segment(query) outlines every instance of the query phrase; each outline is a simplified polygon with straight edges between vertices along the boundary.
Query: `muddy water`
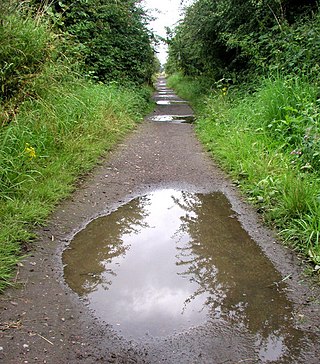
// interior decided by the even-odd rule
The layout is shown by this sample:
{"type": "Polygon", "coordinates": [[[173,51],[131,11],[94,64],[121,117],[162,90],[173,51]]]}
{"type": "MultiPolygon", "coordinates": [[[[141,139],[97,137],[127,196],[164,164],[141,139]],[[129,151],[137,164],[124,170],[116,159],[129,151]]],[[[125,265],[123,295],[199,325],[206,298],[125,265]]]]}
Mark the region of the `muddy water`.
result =
{"type": "Polygon", "coordinates": [[[214,322],[224,323],[228,326],[242,327],[249,335],[261,362],[274,361],[284,356],[294,358],[305,343],[302,333],[294,328],[292,322],[292,308],[283,291],[279,274],[239,223],[224,195],[220,193],[201,194],[172,190],[161,190],[135,199],[106,216],[96,219],[76,235],[63,255],[66,281],[73,290],[86,299],[98,317],[113,325],[124,337],[140,339],[146,335],[165,336],[184,331],[196,326],[214,322]]]}

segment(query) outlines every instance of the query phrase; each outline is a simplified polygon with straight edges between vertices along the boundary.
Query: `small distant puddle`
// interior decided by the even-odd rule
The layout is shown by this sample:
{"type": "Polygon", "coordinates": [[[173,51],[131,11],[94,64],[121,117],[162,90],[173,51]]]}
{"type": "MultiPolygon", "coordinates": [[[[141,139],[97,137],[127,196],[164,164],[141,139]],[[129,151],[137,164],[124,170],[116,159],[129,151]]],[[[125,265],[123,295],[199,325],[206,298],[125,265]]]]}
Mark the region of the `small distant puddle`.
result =
{"type": "Polygon", "coordinates": [[[156,115],[149,117],[149,120],[158,122],[162,122],[181,123],[193,123],[195,119],[196,118],[192,115],[156,115]]]}
{"type": "MultiPolygon", "coordinates": [[[[172,99],[177,98],[177,95],[172,93],[167,93],[159,92],[157,97],[160,98],[165,98],[172,99]]],[[[179,101],[181,100],[177,100],[175,101],[179,101]]]]}
{"type": "Polygon", "coordinates": [[[166,87],[157,87],[156,93],[157,92],[159,94],[173,94],[174,92],[174,90],[172,89],[170,89],[166,87]]]}
{"type": "Polygon", "coordinates": [[[131,338],[140,338],[145,335],[162,336],[178,333],[211,320],[218,320],[228,325],[240,325],[252,338],[261,362],[277,360],[284,355],[292,358],[303,344],[302,332],[295,329],[292,323],[292,307],[278,283],[282,278],[236,219],[228,201],[222,193],[201,194],[172,190],[161,190],[135,199],[106,216],[94,220],[75,236],[67,250],[63,254],[65,280],[74,291],[85,298],[98,317],[111,324],[125,336],[131,338]]]}
{"type": "Polygon", "coordinates": [[[183,104],[187,104],[187,102],[183,100],[159,100],[155,102],[157,103],[155,104],[160,105],[166,105],[183,104]]]}

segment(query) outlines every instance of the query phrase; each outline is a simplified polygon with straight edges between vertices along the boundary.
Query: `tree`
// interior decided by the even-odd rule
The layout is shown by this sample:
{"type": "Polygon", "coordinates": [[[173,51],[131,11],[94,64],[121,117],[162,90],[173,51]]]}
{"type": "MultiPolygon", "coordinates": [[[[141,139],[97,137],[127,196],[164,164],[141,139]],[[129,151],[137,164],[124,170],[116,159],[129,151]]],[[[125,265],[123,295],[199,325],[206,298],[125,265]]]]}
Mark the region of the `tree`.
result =
{"type": "Polygon", "coordinates": [[[169,38],[169,69],[173,67],[181,70],[186,74],[191,75],[206,74],[209,78],[216,79],[237,74],[242,74],[258,67],[266,67],[275,55],[273,44],[274,39],[283,36],[283,28],[293,26],[305,18],[310,19],[317,10],[318,6],[315,0],[296,1],[282,0],[262,0],[258,1],[244,0],[198,0],[187,8],[184,19],[175,30],[174,36],[169,38]],[[270,44],[266,48],[266,41],[270,44]]]}
{"type": "Polygon", "coordinates": [[[83,72],[95,80],[104,82],[114,80],[121,82],[128,80],[138,84],[149,82],[154,71],[154,51],[152,46],[153,36],[146,28],[147,16],[137,0],[55,0],[49,3],[38,0],[33,0],[33,4],[37,7],[42,7],[51,17],[55,25],[67,38],[73,42],[73,51],[83,62],[83,72]]]}

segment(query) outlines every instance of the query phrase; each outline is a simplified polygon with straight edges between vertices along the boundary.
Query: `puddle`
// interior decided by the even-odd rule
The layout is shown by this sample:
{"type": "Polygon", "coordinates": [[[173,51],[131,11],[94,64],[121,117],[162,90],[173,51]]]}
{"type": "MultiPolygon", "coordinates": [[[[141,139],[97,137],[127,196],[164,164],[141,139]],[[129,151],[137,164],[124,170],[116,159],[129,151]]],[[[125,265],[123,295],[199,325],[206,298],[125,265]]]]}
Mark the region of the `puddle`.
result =
{"type": "Polygon", "coordinates": [[[161,190],[135,199],[106,216],[96,219],[76,235],[63,255],[65,280],[73,290],[86,299],[99,318],[111,324],[127,338],[141,338],[145,335],[164,336],[179,332],[207,322],[224,322],[227,327],[236,326],[247,332],[261,362],[276,361],[284,356],[293,360],[305,344],[302,332],[295,329],[292,323],[292,308],[280,286],[281,276],[238,222],[227,199],[222,193],[198,194],[173,190],[161,190]]]}
{"type": "Polygon", "coordinates": [[[162,89],[158,89],[157,92],[160,95],[169,95],[167,94],[175,95],[173,90],[171,89],[164,88],[166,89],[160,88],[162,89]]]}
{"type": "Polygon", "coordinates": [[[192,115],[155,115],[148,118],[148,119],[152,121],[161,122],[182,123],[193,123],[195,119],[196,118],[192,115]]]}
{"type": "Polygon", "coordinates": [[[183,104],[187,104],[187,102],[183,100],[159,100],[155,102],[157,103],[155,104],[160,105],[166,105],[183,104]]]}
{"type": "Polygon", "coordinates": [[[158,87],[156,91],[157,94],[175,94],[174,90],[172,89],[170,89],[166,87],[158,87]]]}
{"type": "MultiPolygon", "coordinates": [[[[177,95],[172,93],[167,93],[159,92],[157,96],[157,98],[164,98],[173,99],[177,99],[177,95]]],[[[181,100],[176,100],[179,101],[181,100]]]]}

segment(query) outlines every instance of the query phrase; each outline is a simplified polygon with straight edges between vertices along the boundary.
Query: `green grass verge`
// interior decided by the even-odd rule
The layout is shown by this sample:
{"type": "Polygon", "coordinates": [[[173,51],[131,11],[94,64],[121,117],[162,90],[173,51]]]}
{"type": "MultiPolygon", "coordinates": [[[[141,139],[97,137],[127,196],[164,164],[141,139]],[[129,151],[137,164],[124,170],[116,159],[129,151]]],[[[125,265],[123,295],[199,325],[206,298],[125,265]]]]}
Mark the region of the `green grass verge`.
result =
{"type": "Polygon", "coordinates": [[[244,90],[223,88],[213,91],[205,90],[199,93],[199,80],[191,80],[177,74],[169,78],[168,85],[176,89],[181,96],[190,100],[196,111],[197,117],[196,131],[200,139],[217,162],[226,170],[263,216],[266,223],[278,229],[279,234],[283,241],[304,256],[312,265],[314,270],[320,270],[320,216],[319,133],[319,117],[316,87],[299,79],[284,79],[264,80],[256,92],[250,94],[244,90]]]}
{"type": "Polygon", "coordinates": [[[0,292],[11,283],[12,271],[23,253],[23,247],[34,238],[34,228],[44,222],[57,203],[74,189],[76,179],[95,165],[99,157],[112,148],[119,139],[135,126],[152,107],[149,101],[150,93],[149,89],[126,88],[114,85],[93,84],[80,79],[63,66],[48,65],[33,82],[32,89],[36,96],[25,101],[20,107],[10,124],[0,128],[0,292]]]}

